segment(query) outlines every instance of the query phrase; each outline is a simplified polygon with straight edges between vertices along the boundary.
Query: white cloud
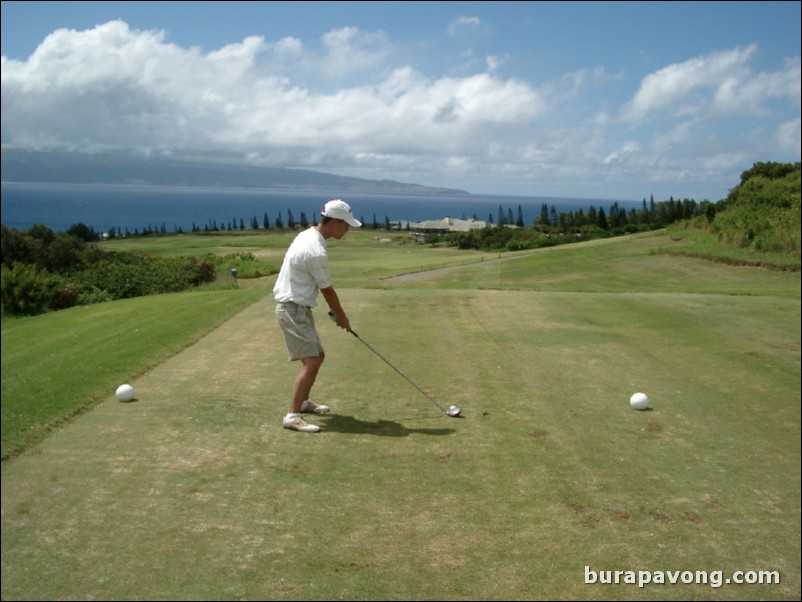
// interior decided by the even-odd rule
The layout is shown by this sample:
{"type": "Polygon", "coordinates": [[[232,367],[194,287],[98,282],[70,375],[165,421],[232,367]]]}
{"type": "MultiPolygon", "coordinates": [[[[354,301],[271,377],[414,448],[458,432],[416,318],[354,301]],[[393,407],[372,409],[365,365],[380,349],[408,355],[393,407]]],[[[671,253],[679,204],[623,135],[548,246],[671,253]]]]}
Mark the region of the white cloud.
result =
{"type": "Polygon", "coordinates": [[[493,73],[497,71],[500,68],[504,61],[502,58],[494,55],[486,55],[485,60],[486,67],[488,72],[493,73]]]}
{"type": "MultiPolygon", "coordinates": [[[[626,88],[632,74],[611,73],[602,66],[587,66],[536,84],[504,76],[502,72],[517,57],[491,55],[459,74],[420,72],[412,62],[400,62],[393,41],[383,32],[365,32],[351,26],[329,31],[317,41],[286,37],[272,41],[255,35],[207,53],[169,43],[164,32],[131,30],[123,21],[113,21],[85,31],[59,30],[47,37],[27,61],[2,59],[2,144],[12,146],[85,148],[130,148],[153,153],[193,152],[239,154],[255,164],[314,168],[352,176],[393,179],[507,194],[599,195],[610,186],[633,199],[643,195],[643,181],[675,186],[702,177],[703,165],[727,165],[727,186],[749,165],[736,165],[748,155],[743,146],[764,154],[754,160],[773,160],[772,150],[799,155],[800,121],[787,107],[799,107],[800,57],[789,59],[775,71],[756,73],[752,67],[756,46],[714,52],[662,68],[643,78],[634,94],[626,88]],[[718,130],[721,120],[740,115],[763,119],[747,132],[718,130]],[[613,101],[611,94],[631,101],[613,101]]],[[[451,23],[453,31],[484,26],[477,17],[462,17],[451,23]]]]}
{"type": "Polygon", "coordinates": [[[711,90],[714,95],[717,90],[724,91],[751,76],[747,64],[758,48],[753,44],[744,49],[740,48],[712,53],[683,62],[670,65],[644,78],[639,89],[632,100],[625,105],[623,112],[625,118],[634,122],[639,122],[654,115],[667,112],[672,115],[697,113],[710,103],[710,98],[703,95],[705,90],[711,90]]]}
{"type": "Polygon", "coordinates": [[[640,154],[641,148],[639,143],[634,141],[628,141],[618,148],[615,149],[602,160],[605,165],[609,165],[620,161],[628,155],[640,154]]]}
{"type": "Polygon", "coordinates": [[[776,146],[779,151],[783,153],[796,154],[797,161],[799,161],[802,147],[802,120],[798,118],[793,120],[782,123],[778,126],[775,134],[776,146]]]}
{"type": "MultiPolygon", "coordinates": [[[[286,73],[290,64],[308,67],[315,62],[298,40],[288,37],[269,45],[260,37],[252,37],[204,55],[196,49],[185,50],[164,42],[164,33],[132,31],[118,20],[85,32],[59,31],[48,37],[28,62],[3,61],[3,113],[14,117],[3,121],[4,144],[40,144],[169,148],[213,147],[219,150],[237,150],[253,156],[276,157],[308,165],[310,156],[334,157],[338,155],[385,156],[396,153],[428,154],[432,148],[449,149],[473,140],[473,127],[514,127],[542,111],[542,102],[529,85],[483,73],[460,78],[442,77],[429,80],[407,66],[391,70],[375,83],[319,91],[296,83],[286,73]],[[277,66],[279,56],[287,61],[277,66]]],[[[323,35],[319,69],[328,78],[345,77],[356,71],[382,70],[388,45],[383,33],[365,34],[354,28],[342,28],[323,35]]]]}
{"type": "Polygon", "coordinates": [[[756,74],[751,78],[740,80],[732,77],[721,83],[714,96],[714,110],[724,114],[739,114],[752,115],[759,117],[767,116],[771,113],[770,102],[777,99],[784,99],[798,104],[800,100],[800,81],[802,74],[800,70],[799,57],[795,61],[787,60],[783,70],[774,72],[756,74]]]}
{"type": "Polygon", "coordinates": [[[447,30],[450,35],[454,35],[463,31],[478,28],[481,24],[481,20],[475,16],[460,16],[449,22],[447,30]]]}
{"type": "Polygon", "coordinates": [[[355,73],[363,76],[370,73],[383,65],[389,51],[387,40],[384,32],[364,33],[354,27],[345,27],[340,29],[332,30],[325,34],[322,40],[326,53],[322,58],[321,76],[334,79],[345,77],[355,73]]]}
{"type": "Polygon", "coordinates": [[[273,44],[272,47],[275,51],[277,55],[287,57],[300,56],[304,50],[303,43],[295,37],[288,36],[273,44]]]}

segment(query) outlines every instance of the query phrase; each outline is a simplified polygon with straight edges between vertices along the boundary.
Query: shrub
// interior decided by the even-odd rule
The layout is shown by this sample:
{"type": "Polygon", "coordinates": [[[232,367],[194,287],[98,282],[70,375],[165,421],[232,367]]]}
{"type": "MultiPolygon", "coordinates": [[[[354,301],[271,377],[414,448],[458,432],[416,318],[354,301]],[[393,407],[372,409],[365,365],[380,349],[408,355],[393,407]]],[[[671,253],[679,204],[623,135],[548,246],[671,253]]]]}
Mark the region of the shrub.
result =
{"type": "Polygon", "coordinates": [[[109,253],[101,260],[76,276],[76,281],[82,290],[89,291],[96,297],[96,291],[104,291],[114,299],[121,299],[163,293],[183,291],[199,284],[213,281],[215,277],[214,266],[206,261],[191,257],[152,258],[131,254],[109,253]]]}
{"type": "Polygon", "coordinates": [[[50,273],[33,265],[15,262],[10,269],[4,264],[0,270],[0,297],[2,301],[2,309],[4,313],[30,315],[36,315],[44,312],[61,302],[66,302],[65,298],[57,300],[57,295],[64,287],[64,281],[58,276],[50,273]]]}
{"type": "Polygon", "coordinates": [[[721,205],[725,209],[717,213],[711,227],[721,240],[737,247],[749,247],[759,251],[800,252],[800,173],[798,169],[778,178],[772,179],[763,175],[752,175],[730,193],[728,200],[721,205]]]}

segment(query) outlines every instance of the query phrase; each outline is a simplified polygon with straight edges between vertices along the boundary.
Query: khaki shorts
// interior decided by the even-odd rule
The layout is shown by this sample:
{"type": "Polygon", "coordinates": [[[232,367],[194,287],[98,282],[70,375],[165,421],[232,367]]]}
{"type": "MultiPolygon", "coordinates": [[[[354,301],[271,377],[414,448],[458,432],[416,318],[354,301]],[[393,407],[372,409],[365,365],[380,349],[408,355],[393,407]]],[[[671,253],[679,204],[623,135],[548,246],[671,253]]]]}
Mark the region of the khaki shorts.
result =
{"type": "Polygon", "coordinates": [[[300,305],[290,302],[285,303],[277,303],[275,312],[278,322],[284,334],[289,360],[293,361],[321,355],[324,351],[315,327],[314,318],[310,307],[300,305]]]}

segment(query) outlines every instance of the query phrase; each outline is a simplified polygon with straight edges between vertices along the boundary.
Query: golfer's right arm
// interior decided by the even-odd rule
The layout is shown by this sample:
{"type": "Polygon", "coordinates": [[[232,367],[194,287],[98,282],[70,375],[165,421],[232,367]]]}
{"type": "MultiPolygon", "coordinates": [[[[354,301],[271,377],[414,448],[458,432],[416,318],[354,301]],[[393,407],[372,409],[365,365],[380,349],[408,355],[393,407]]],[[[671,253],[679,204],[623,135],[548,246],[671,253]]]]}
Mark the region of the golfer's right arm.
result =
{"type": "Polygon", "coordinates": [[[330,287],[320,289],[320,290],[330,309],[335,314],[337,321],[337,325],[349,332],[351,332],[350,322],[341,305],[337,294],[333,286],[328,286],[330,287]]]}

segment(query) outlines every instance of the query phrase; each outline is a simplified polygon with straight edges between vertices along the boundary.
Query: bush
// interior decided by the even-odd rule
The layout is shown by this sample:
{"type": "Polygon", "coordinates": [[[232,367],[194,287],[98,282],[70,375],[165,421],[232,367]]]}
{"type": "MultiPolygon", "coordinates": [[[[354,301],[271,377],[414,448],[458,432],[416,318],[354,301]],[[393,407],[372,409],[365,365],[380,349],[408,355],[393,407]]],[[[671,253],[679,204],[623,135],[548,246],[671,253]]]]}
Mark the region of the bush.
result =
{"type": "Polygon", "coordinates": [[[58,296],[65,286],[62,278],[32,265],[15,262],[10,269],[4,264],[0,270],[0,297],[2,301],[2,312],[10,314],[35,315],[44,312],[62,303],[68,303],[68,299],[58,296]]]}
{"type": "Polygon", "coordinates": [[[121,299],[163,293],[183,291],[200,284],[213,281],[215,277],[214,266],[208,262],[191,257],[153,258],[130,254],[109,253],[100,261],[76,276],[76,282],[82,290],[89,291],[96,297],[96,291],[104,291],[113,299],[121,299]]]}
{"type": "Polygon", "coordinates": [[[796,170],[778,178],[772,179],[763,175],[752,175],[730,193],[728,200],[722,204],[723,210],[718,211],[712,224],[712,229],[722,241],[743,248],[749,247],[759,251],[784,252],[800,252],[800,171],[796,170]]]}
{"type": "Polygon", "coordinates": [[[111,294],[107,291],[97,288],[93,286],[88,289],[81,292],[77,301],[77,305],[89,305],[114,300],[111,294]]]}
{"type": "MultiPolygon", "coordinates": [[[[252,252],[238,252],[228,254],[222,257],[209,255],[205,256],[203,260],[208,268],[216,271],[224,276],[231,273],[231,268],[237,268],[237,278],[258,278],[269,275],[278,273],[277,267],[260,260],[252,252]]],[[[204,282],[211,282],[214,280],[214,272],[211,272],[211,279],[204,282]]],[[[200,271],[203,272],[202,266],[198,266],[200,271]]]]}
{"type": "MultiPolygon", "coordinates": [[[[0,245],[2,249],[2,312],[9,314],[37,314],[52,309],[62,309],[76,305],[162,293],[183,291],[195,286],[216,281],[215,261],[213,257],[198,258],[191,256],[167,258],[154,258],[128,253],[105,252],[85,241],[96,236],[92,229],[77,223],[67,232],[56,233],[43,225],[36,225],[25,233],[2,226],[0,230],[0,245]]],[[[253,264],[258,263],[252,255],[245,260],[253,264]]]]}

